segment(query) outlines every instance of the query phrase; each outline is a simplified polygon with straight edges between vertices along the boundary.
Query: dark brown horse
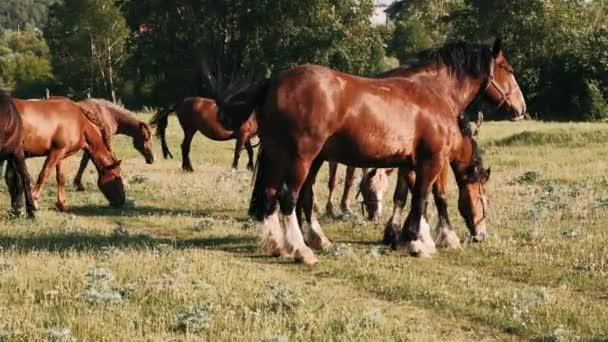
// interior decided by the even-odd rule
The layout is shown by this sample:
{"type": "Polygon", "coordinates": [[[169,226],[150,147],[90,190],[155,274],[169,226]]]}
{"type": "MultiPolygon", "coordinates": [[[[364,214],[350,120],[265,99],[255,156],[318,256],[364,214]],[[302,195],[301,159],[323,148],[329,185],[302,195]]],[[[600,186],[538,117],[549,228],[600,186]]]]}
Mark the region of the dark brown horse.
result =
{"type": "Polygon", "coordinates": [[[18,214],[23,203],[23,192],[25,192],[26,210],[29,217],[34,217],[35,205],[31,192],[30,178],[25,161],[25,153],[23,144],[24,136],[23,122],[19,113],[13,104],[10,96],[0,88],[0,163],[8,162],[6,174],[6,179],[11,199],[11,205],[13,213],[18,214]]]}
{"type": "MultiPolygon", "coordinates": [[[[262,150],[259,155],[258,170],[250,208],[252,214],[263,221],[261,248],[273,254],[292,255],[297,260],[314,265],[318,260],[313,251],[306,245],[298,224],[296,209],[297,202],[301,199],[306,213],[312,213],[314,180],[324,160],[330,160],[357,167],[397,167],[415,170],[416,176],[411,210],[401,231],[389,231],[394,247],[405,247],[411,255],[428,256],[434,252],[434,244],[427,230],[420,230],[423,212],[429,191],[447,164],[453,168],[460,191],[459,208],[474,235],[485,234],[485,206],[484,186],[489,177],[489,171],[484,169],[475,141],[462,133],[456,118],[476,99],[482,96],[499,106],[505,106],[517,118],[523,117],[526,108],[523,96],[514,78],[512,68],[503,54],[501,44],[498,39],[493,47],[459,42],[420,54],[419,62],[406,69],[395,70],[390,78],[374,79],[357,77],[319,66],[307,65],[292,68],[249,88],[239,96],[228,94],[225,98],[238,100],[238,105],[219,98],[219,119],[230,128],[245,122],[252,110],[256,109],[262,150]],[[277,208],[279,201],[285,227],[281,229],[277,208]]],[[[307,233],[310,247],[320,247],[328,242],[313,217],[306,217],[312,224],[307,233]]]]}
{"type": "Polygon", "coordinates": [[[98,127],[103,127],[97,120],[96,114],[89,112],[75,103],[66,99],[36,100],[21,100],[13,99],[13,103],[21,114],[23,119],[25,136],[24,141],[26,155],[30,157],[47,156],[44,164],[32,193],[34,201],[39,199],[42,187],[54,166],[58,187],[56,208],[61,211],[67,210],[67,204],[65,198],[65,178],[62,168],[62,160],[83,149],[88,153],[99,173],[98,186],[112,206],[121,207],[126,199],[120,167],[120,161],[116,160],[107,143],[109,132],[105,132],[98,127]]]}
{"type": "MultiPolygon", "coordinates": [[[[447,248],[456,248],[460,246],[460,240],[456,234],[447,215],[447,201],[448,169],[445,166],[433,186],[433,195],[437,210],[439,220],[437,228],[438,235],[437,244],[447,248]]],[[[394,169],[373,169],[362,178],[359,191],[363,197],[362,204],[368,212],[369,220],[379,218],[382,201],[388,178],[394,169]]],[[[393,197],[393,212],[387,224],[386,232],[397,230],[402,226],[401,216],[407,200],[408,191],[414,193],[414,189],[416,176],[415,171],[404,168],[400,168],[398,174],[397,183],[393,197]]],[[[468,121],[467,116],[460,116],[459,122],[463,135],[477,139],[481,122],[477,116],[474,123],[468,121]]],[[[472,235],[473,241],[480,241],[484,239],[485,235],[472,235]]],[[[392,243],[390,233],[385,238],[386,245],[392,243]]],[[[425,207],[423,216],[427,217],[425,207]]]]}
{"type": "MultiPolygon", "coordinates": [[[[129,136],[133,139],[133,147],[144,157],[147,164],[152,164],[154,161],[154,155],[151,142],[152,138],[151,130],[156,127],[140,121],[135,118],[135,114],[104,99],[88,99],[83,101],[77,102],[79,106],[86,108],[89,112],[96,113],[98,120],[103,126],[103,130],[110,133],[109,143],[111,147],[111,137],[117,134],[129,136]]],[[[90,159],[87,153],[83,153],[79,168],[74,179],[74,186],[79,191],[84,191],[84,187],[82,184],[82,176],[90,159]]]]}
{"type": "Polygon", "coordinates": [[[168,117],[174,110],[184,133],[184,138],[181,145],[182,155],[182,169],[189,172],[194,172],[190,158],[190,151],[192,139],[197,132],[199,132],[211,140],[222,141],[236,139],[236,143],[232,168],[237,169],[240,154],[244,146],[247,151],[249,158],[247,166],[249,169],[253,169],[253,147],[250,140],[257,134],[257,122],[253,114],[244,122],[240,126],[233,130],[227,130],[218,120],[216,104],[214,100],[198,97],[185,98],[179,105],[170,108],[166,110],[162,110],[153,118],[152,123],[157,125],[157,135],[160,136],[164,158],[173,157],[169,150],[166,140],[166,130],[168,123],[168,117]]]}

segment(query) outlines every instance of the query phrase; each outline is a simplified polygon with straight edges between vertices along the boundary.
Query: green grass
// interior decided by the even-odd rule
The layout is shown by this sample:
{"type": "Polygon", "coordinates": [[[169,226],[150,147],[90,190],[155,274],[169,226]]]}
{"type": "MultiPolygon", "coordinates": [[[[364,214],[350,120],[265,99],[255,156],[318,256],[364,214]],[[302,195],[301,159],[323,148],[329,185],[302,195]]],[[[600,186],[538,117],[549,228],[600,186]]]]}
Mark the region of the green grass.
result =
{"type": "MultiPolygon", "coordinates": [[[[160,160],[148,166],[124,137],[116,140],[115,152],[122,159],[131,207],[120,210],[110,208],[95,186],[96,176],[91,169],[85,175],[86,193],[67,192],[70,212],[64,215],[54,210],[56,187],[52,176],[44,190],[36,221],[0,217],[0,340],[28,340],[59,338],[93,341],[238,340],[248,341],[335,340],[537,340],[608,339],[608,180],[605,176],[608,132],[603,124],[551,124],[532,122],[484,124],[481,133],[486,165],[492,166],[490,241],[453,251],[442,250],[431,260],[419,260],[396,253],[375,253],[384,227],[368,223],[358,216],[339,220],[321,219],[329,239],[340,244],[344,253],[325,253],[314,268],[293,264],[291,260],[270,258],[257,252],[255,227],[246,217],[251,175],[248,171],[229,172],[233,143],[214,143],[197,135],[192,149],[195,174],[182,173],[180,160],[160,160]]],[[[456,208],[457,186],[450,184],[450,215],[462,238],[467,232],[456,208]]],[[[178,157],[181,134],[173,117],[169,128],[169,145],[178,157]]],[[[325,167],[316,185],[318,207],[324,208],[327,176],[325,167]]],[[[3,183],[0,213],[8,210],[8,197],[3,183]]],[[[36,176],[43,160],[30,160],[30,172],[36,176]]],[[[65,167],[73,176],[79,157],[72,157],[65,167]]],[[[388,219],[391,195],[386,196],[384,219],[388,219]]],[[[243,153],[240,165],[245,166],[247,156],[243,153]]],[[[437,222],[433,207],[431,221],[437,222]]]]}

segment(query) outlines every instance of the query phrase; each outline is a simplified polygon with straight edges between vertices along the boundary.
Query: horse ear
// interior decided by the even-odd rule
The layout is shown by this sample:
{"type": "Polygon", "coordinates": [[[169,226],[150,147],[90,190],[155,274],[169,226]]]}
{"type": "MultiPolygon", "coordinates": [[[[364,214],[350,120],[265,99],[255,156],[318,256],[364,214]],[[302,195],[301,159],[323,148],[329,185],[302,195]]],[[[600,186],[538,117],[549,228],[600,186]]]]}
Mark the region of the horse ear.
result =
{"type": "Polygon", "coordinates": [[[395,168],[390,168],[392,169],[387,169],[386,171],[386,175],[389,176],[394,172],[395,168]]]}
{"type": "Polygon", "coordinates": [[[155,123],[151,124],[147,124],[148,128],[151,130],[153,130],[157,128],[157,124],[155,123]]]}
{"type": "Polygon", "coordinates": [[[497,37],[493,45],[492,52],[494,58],[498,58],[498,57],[502,52],[502,38],[498,37],[497,37]]]}
{"type": "Polygon", "coordinates": [[[110,168],[112,169],[120,167],[120,166],[122,162],[122,160],[117,160],[110,168]]]}

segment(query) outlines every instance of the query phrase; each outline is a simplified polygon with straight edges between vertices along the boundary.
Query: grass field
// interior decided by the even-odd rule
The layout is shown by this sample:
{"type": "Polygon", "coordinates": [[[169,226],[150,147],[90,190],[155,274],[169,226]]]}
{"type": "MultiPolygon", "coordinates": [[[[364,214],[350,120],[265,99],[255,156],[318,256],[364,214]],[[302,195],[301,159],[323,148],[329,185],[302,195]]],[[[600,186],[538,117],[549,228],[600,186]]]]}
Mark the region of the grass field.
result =
{"type": "MultiPolygon", "coordinates": [[[[483,124],[481,135],[486,164],[493,168],[490,182],[491,240],[482,244],[464,246],[462,250],[440,251],[436,257],[423,261],[379,248],[383,227],[368,223],[358,216],[338,220],[322,219],[321,223],[335,247],[321,255],[321,262],[312,268],[259,254],[256,248],[256,229],[246,216],[250,190],[250,172],[229,173],[233,144],[212,142],[197,136],[193,148],[194,174],[182,173],[180,160],[160,160],[148,166],[123,137],[116,139],[115,152],[124,159],[123,169],[128,185],[129,207],[123,210],[110,209],[95,185],[96,175],[89,171],[85,174],[86,193],[67,192],[70,213],[60,214],[54,210],[56,188],[53,176],[45,187],[37,220],[0,218],[0,340],[97,341],[238,340],[248,341],[339,340],[548,340],[608,340],[608,229],[607,126],[599,124],[549,124],[533,122],[483,124]]],[[[467,234],[456,207],[456,185],[450,187],[450,215],[462,238],[467,234]]],[[[169,128],[169,145],[178,157],[181,134],[173,117],[169,128]]],[[[316,184],[318,207],[325,208],[327,166],[316,184]]],[[[5,184],[1,184],[0,212],[5,213],[9,207],[5,184]]],[[[42,160],[30,161],[31,174],[38,174],[42,160]]],[[[79,157],[70,158],[68,169],[73,176],[79,157]]],[[[388,219],[392,196],[386,196],[384,220],[388,219]]],[[[437,221],[433,206],[431,224],[437,221]]],[[[243,153],[241,166],[247,162],[243,153]]]]}

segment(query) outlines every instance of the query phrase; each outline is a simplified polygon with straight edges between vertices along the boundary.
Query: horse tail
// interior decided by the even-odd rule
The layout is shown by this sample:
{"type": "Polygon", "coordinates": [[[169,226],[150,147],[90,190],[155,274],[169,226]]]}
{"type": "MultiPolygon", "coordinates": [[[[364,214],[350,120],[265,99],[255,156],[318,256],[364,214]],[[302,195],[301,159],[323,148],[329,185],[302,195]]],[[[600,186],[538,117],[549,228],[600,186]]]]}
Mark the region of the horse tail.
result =
{"type": "Polygon", "coordinates": [[[263,220],[267,205],[265,193],[265,188],[267,181],[267,169],[272,165],[268,165],[268,161],[262,146],[258,151],[257,159],[254,167],[253,180],[254,185],[250,201],[249,211],[248,212],[249,216],[259,221],[263,220]]]}
{"type": "Polygon", "coordinates": [[[174,158],[170,151],[166,139],[166,130],[168,126],[168,118],[171,113],[175,111],[176,105],[159,110],[156,114],[155,114],[150,123],[156,125],[156,130],[155,135],[160,137],[163,155],[165,159],[170,158],[174,158]]]}

